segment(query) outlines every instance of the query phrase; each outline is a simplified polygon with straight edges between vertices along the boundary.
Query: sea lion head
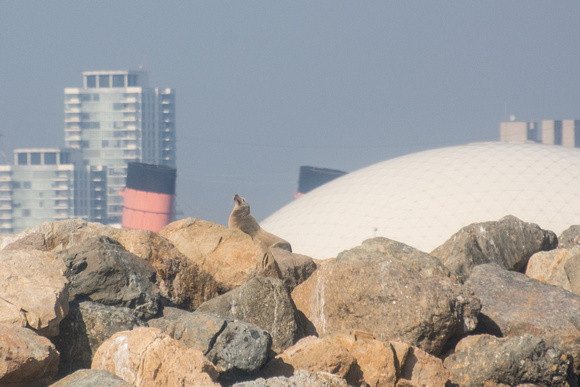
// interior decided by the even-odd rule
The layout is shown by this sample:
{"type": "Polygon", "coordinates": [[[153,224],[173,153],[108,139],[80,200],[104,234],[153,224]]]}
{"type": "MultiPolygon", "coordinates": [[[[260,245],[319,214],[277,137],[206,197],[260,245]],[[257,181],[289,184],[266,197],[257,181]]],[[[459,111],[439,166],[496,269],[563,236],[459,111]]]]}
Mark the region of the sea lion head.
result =
{"type": "Polygon", "coordinates": [[[239,214],[249,214],[250,212],[250,208],[249,204],[246,200],[246,199],[237,194],[233,197],[234,203],[235,201],[234,211],[239,214]]]}

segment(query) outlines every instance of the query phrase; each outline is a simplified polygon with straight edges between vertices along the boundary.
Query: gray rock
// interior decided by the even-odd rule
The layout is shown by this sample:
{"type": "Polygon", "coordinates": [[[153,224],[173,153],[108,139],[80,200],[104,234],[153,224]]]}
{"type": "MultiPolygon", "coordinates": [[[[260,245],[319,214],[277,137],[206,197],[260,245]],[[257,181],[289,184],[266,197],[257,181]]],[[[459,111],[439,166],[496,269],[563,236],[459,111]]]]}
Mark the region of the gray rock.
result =
{"type": "Polygon", "coordinates": [[[69,315],[60,323],[61,334],[54,341],[60,354],[59,375],[67,375],[82,368],[90,368],[93,355],[101,344],[115,333],[120,331],[131,330],[135,327],[148,325],[144,322],[139,320],[131,309],[122,307],[108,306],[88,301],[79,303],[71,302],[69,315]]]}
{"type": "Polygon", "coordinates": [[[284,283],[290,292],[298,285],[306,280],[316,270],[317,266],[313,259],[307,256],[290,252],[288,250],[277,248],[270,248],[275,260],[277,263],[284,283]]]}
{"type": "Polygon", "coordinates": [[[237,378],[246,379],[252,374],[264,366],[267,361],[271,347],[272,341],[269,333],[252,324],[243,321],[226,318],[210,313],[198,312],[185,312],[169,309],[169,315],[150,320],[149,325],[163,330],[173,338],[188,346],[201,351],[216,367],[220,375],[220,380],[236,380],[237,378]]]}
{"type": "Polygon", "coordinates": [[[570,286],[570,290],[577,295],[580,295],[580,255],[576,255],[565,262],[564,267],[564,271],[568,279],[570,286]]]}
{"type": "Polygon", "coordinates": [[[437,276],[442,277],[450,277],[451,273],[439,259],[433,256],[403,243],[382,237],[378,237],[366,240],[361,245],[349,250],[343,251],[337,255],[336,262],[343,262],[361,260],[379,260],[394,259],[400,261],[410,269],[415,271],[422,276],[427,277],[437,276]]]}
{"type": "Polygon", "coordinates": [[[159,289],[155,283],[156,272],[150,264],[125,250],[121,244],[107,237],[102,236],[87,239],[82,243],[57,253],[63,260],[67,267],[66,276],[70,282],[69,295],[71,300],[89,300],[107,305],[112,305],[128,307],[134,310],[138,317],[147,319],[155,316],[161,308],[161,298],[159,289]]]}
{"type": "Polygon", "coordinates": [[[552,231],[542,230],[538,225],[524,222],[513,216],[507,216],[498,221],[475,223],[461,229],[442,245],[432,251],[431,255],[439,258],[448,269],[462,281],[468,277],[474,266],[489,263],[495,263],[508,270],[523,271],[530,257],[536,252],[554,249],[557,245],[557,237],[552,231]]]}
{"type": "Polygon", "coordinates": [[[475,267],[465,285],[469,289],[474,292],[481,301],[482,305],[477,332],[491,334],[497,336],[520,336],[528,333],[543,338],[548,345],[560,348],[564,354],[572,355],[574,359],[574,372],[578,373],[580,361],[580,297],[559,287],[549,285],[516,272],[508,271],[495,264],[486,264],[475,267]]]}
{"type": "Polygon", "coordinates": [[[571,248],[576,245],[580,245],[580,225],[572,225],[567,229],[562,232],[558,238],[558,248],[571,248]]]}
{"type": "Polygon", "coordinates": [[[251,279],[245,284],[222,295],[203,303],[196,311],[212,313],[225,317],[237,319],[249,322],[269,332],[273,340],[272,349],[279,353],[292,345],[303,336],[299,323],[298,312],[287,289],[281,280],[268,277],[256,277],[251,279]]]}
{"type": "Polygon", "coordinates": [[[454,353],[445,359],[444,364],[451,375],[451,382],[461,386],[481,386],[490,381],[507,384],[511,386],[526,383],[554,386],[566,386],[571,360],[558,349],[548,345],[539,337],[529,335],[500,338],[488,335],[468,336],[460,341],[454,353]]]}
{"type": "Polygon", "coordinates": [[[241,321],[234,321],[227,324],[217,337],[210,351],[205,355],[216,367],[220,375],[219,380],[234,380],[246,378],[251,374],[260,369],[267,362],[272,339],[268,333],[252,324],[241,321]]]}
{"type": "Polygon", "coordinates": [[[231,387],[296,387],[300,386],[309,387],[347,387],[348,385],[344,379],[332,374],[324,372],[313,372],[305,370],[296,370],[292,377],[274,377],[266,379],[262,378],[246,382],[236,383],[231,387]]]}
{"type": "Polygon", "coordinates": [[[104,370],[85,369],[81,369],[49,386],[51,387],[134,387],[134,385],[127,382],[121,378],[104,370]]]}
{"type": "Polygon", "coordinates": [[[394,259],[345,261],[326,265],[318,269],[309,279],[294,289],[292,296],[297,308],[301,311],[312,325],[306,327],[306,334],[322,336],[337,333],[347,333],[353,330],[367,332],[384,341],[402,341],[418,347],[431,354],[439,354],[451,338],[462,336],[476,327],[479,310],[481,306],[478,299],[461,285],[449,278],[436,276],[424,278],[417,270],[411,269],[404,262],[394,259]]]}

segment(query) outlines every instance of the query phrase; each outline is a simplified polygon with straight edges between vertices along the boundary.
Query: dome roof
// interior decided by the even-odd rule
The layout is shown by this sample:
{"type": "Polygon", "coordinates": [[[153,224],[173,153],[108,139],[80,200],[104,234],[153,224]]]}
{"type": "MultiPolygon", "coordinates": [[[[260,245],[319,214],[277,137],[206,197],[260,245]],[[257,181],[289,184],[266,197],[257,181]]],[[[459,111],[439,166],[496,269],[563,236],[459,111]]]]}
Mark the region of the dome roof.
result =
{"type": "Polygon", "coordinates": [[[381,236],[402,242],[428,253],[442,244],[461,228],[475,222],[498,220],[506,215],[513,215],[524,221],[535,223],[558,234],[573,224],[580,224],[580,149],[532,143],[507,143],[489,142],[442,148],[412,154],[377,163],[346,175],[321,186],[282,208],[260,223],[263,228],[289,241],[295,252],[321,259],[334,257],[340,252],[358,245],[365,239],[381,236]]]}

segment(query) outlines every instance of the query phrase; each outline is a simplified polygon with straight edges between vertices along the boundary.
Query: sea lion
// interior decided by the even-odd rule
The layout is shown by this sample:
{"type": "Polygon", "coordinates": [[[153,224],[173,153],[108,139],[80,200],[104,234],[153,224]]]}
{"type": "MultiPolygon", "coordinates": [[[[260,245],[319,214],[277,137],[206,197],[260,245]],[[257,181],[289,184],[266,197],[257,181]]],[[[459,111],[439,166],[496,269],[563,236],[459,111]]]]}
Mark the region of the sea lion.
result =
{"type": "Polygon", "coordinates": [[[228,222],[228,227],[239,229],[253,238],[255,238],[261,241],[269,247],[275,247],[293,252],[289,242],[262,229],[256,220],[250,212],[250,207],[246,199],[236,194],[233,198],[235,205],[233,210],[230,215],[228,222]]]}

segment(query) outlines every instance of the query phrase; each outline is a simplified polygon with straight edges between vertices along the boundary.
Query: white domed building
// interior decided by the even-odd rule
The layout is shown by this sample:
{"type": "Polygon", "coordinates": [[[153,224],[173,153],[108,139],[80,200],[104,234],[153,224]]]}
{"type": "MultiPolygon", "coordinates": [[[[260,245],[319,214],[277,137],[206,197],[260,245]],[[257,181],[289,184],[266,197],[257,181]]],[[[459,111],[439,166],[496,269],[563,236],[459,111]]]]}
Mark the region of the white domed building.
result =
{"type": "Polygon", "coordinates": [[[558,234],[573,224],[580,224],[580,149],[534,143],[488,142],[449,147],[415,153],[381,162],[348,174],[321,186],[285,206],[260,223],[263,228],[287,240],[292,244],[294,252],[320,259],[333,258],[340,252],[358,245],[366,239],[381,236],[402,242],[426,252],[430,251],[442,244],[461,228],[475,222],[498,220],[506,215],[513,215],[524,221],[535,223],[558,234]]]}

